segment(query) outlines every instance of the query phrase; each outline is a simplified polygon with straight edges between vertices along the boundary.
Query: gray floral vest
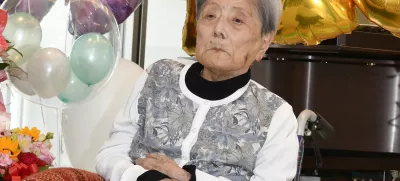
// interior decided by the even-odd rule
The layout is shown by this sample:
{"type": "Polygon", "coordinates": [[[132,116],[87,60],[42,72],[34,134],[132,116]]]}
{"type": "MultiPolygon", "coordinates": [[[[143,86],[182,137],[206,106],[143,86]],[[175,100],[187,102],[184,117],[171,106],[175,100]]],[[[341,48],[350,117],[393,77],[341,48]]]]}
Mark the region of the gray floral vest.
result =
{"type": "MultiPolygon", "coordinates": [[[[217,177],[221,176],[231,180],[249,180],[253,174],[256,158],[266,139],[270,123],[275,111],[284,103],[283,99],[264,88],[259,88],[255,83],[250,82],[248,88],[240,98],[228,104],[209,108],[210,109],[199,132],[197,141],[191,150],[190,155],[190,160],[186,165],[196,165],[197,169],[217,177]]],[[[147,153],[162,153],[173,159],[181,158],[181,146],[183,141],[189,133],[194,117],[199,106],[191,100],[184,96],[180,89],[179,83],[179,79],[181,71],[185,65],[172,60],[161,60],[152,65],[148,72],[148,77],[138,100],[139,129],[133,140],[129,154],[132,160],[142,157],[147,153]]]]}

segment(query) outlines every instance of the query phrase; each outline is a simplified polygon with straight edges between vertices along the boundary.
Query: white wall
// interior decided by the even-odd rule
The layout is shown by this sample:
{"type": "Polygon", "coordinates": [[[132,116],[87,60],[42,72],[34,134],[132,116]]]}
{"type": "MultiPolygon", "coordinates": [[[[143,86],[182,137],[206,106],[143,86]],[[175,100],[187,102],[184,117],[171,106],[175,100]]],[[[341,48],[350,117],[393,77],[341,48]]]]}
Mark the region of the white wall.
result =
{"type": "Polygon", "coordinates": [[[183,51],[182,46],[182,32],[185,21],[186,15],[186,0],[149,0],[147,21],[147,25],[145,53],[145,68],[146,68],[157,60],[167,58],[188,57],[188,55],[183,51]]]}

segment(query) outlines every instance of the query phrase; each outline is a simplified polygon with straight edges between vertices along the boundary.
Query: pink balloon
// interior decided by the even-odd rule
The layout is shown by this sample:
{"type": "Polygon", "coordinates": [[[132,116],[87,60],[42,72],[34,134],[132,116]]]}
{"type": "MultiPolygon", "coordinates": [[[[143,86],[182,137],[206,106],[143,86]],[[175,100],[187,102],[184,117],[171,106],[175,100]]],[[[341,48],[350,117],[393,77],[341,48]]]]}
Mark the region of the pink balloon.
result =
{"type": "Polygon", "coordinates": [[[55,1],[47,0],[5,0],[2,5],[2,9],[8,10],[8,14],[12,14],[16,12],[24,12],[29,14],[33,16],[40,22],[47,14],[50,10],[54,4],[55,1]]]}
{"type": "MultiPolygon", "coordinates": [[[[123,23],[137,8],[142,2],[142,0],[102,0],[94,1],[77,0],[73,1],[70,1],[70,6],[71,16],[68,29],[71,34],[75,34],[79,36],[90,32],[94,32],[103,34],[109,31],[111,27],[107,22],[111,22],[105,18],[110,18],[104,8],[99,8],[101,3],[107,5],[107,6],[113,15],[118,24],[123,23]]],[[[70,0],[66,0],[67,4],[70,0]]]]}
{"type": "Polygon", "coordinates": [[[110,7],[116,19],[118,24],[120,24],[124,22],[136,9],[142,2],[142,0],[101,0],[105,3],[110,7]]]}
{"type": "Polygon", "coordinates": [[[112,27],[110,19],[113,18],[108,15],[112,13],[107,9],[107,6],[104,6],[101,1],[95,1],[80,0],[76,1],[70,1],[70,11],[69,32],[79,36],[87,33],[94,32],[102,34],[106,33],[110,31],[112,27]]]}

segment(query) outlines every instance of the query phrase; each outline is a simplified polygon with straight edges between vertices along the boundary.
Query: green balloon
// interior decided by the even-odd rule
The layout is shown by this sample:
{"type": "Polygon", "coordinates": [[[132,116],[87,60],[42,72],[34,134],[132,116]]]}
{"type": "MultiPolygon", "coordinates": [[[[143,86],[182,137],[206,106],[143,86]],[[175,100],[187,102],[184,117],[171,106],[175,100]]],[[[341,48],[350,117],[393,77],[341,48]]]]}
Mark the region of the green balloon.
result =
{"type": "Polygon", "coordinates": [[[70,57],[72,70],[79,79],[83,82],[89,85],[93,85],[103,80],[108,74],[112,69],[116,58],[113,47],[110,41],[102,35],[97,33],[87,33],[78,38],[74,44],[72,48],[70,57]]]}
{"type": "Polygon", "coordinates": [[[27,13],[21,12],[16,12],[18,13],[11,14],[9,17],[5,28],[3,34],[4,37],[11,42],[18,48],[24,45],[34,45],[39,46],[41,42],[42,36],[42,30],[39,22],[36,18],[31,15],[27,13]]]}
{"type": "Polygon", "coordinates": [[[72,73],[71,72],[71,77],[68,85],[66,89],[58,95],[58,97],[62,102],[67,103],[73,103],[81,101],[85,99],[89,96],[92,91],[92,86],[88,86],[88,85],[83,83],[77,76],[72,73]]]}

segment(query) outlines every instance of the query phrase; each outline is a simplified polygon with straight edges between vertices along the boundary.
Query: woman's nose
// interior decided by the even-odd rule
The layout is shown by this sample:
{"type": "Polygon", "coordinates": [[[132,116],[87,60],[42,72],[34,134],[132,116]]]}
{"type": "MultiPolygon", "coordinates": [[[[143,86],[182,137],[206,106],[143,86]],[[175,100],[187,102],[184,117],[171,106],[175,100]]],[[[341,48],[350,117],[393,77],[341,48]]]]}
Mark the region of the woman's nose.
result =
{"type": "Polygon", "coordinates": [[[221,16],[216,22],[214,30],[214,37],[217,38],[225,39],[227,38],[226,25],[223,18],[221,16]]]}

